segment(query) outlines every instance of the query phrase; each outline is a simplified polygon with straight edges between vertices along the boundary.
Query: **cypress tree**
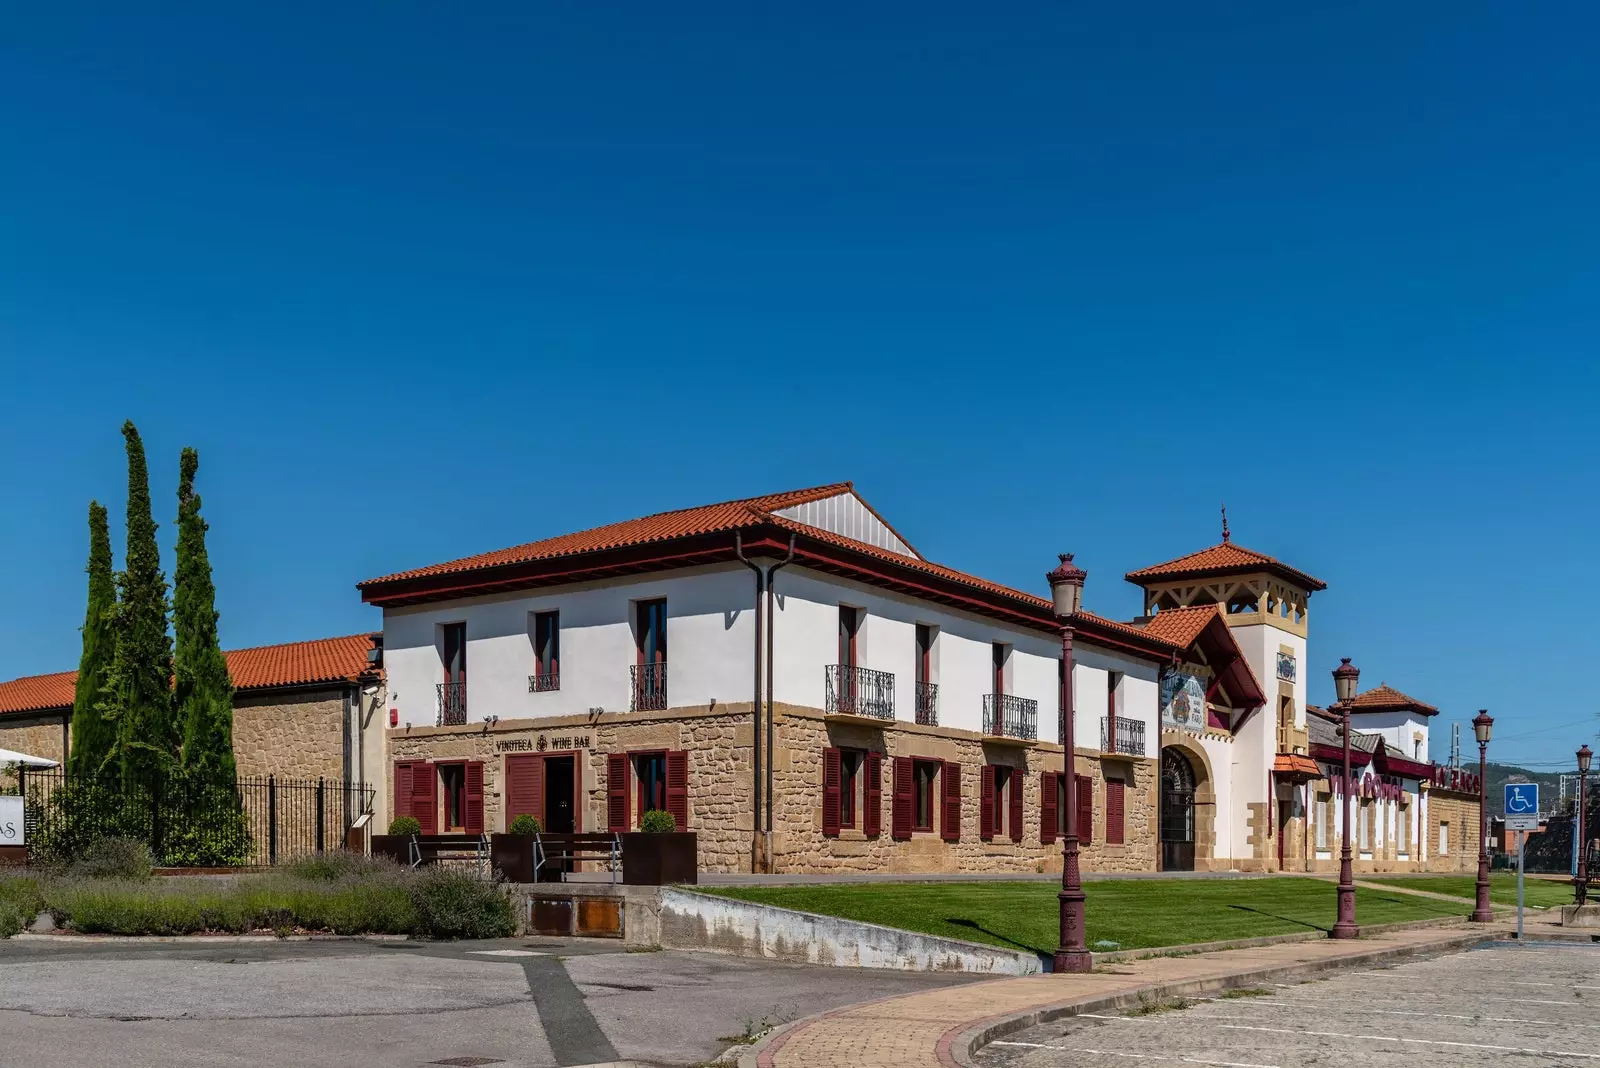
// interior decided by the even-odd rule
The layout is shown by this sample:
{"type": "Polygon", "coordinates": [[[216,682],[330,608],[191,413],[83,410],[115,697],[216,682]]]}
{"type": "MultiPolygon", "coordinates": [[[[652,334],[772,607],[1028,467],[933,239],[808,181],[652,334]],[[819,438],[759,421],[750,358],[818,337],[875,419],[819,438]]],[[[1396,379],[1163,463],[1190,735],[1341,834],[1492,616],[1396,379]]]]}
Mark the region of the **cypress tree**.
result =
{"type": "Polygon", "coordinates": [[[182,733],[182,761],[186,772],[204,782],[232,784],[235,774],[232,729],[232,684],[218,637],[214,586],[205,541],[208,524],[200,515],[201,499],[193,490],[199,457],[195,449],[184,448],[180,463],[177,557],[174,585],[175,677],[175,702],[182,733]]]}
{"type": "Polygon", "coordinates": [[[117,575],[120,599],[115,616],[115,652],[108,685],[110,708],[117,721],[117,746],[124,783],[147,782],[154,773],[168,769],[177,750],[178,738],[174,723],[171,683],[172,654],[168,628],[167,587],[160,563],[155,524],[152,516],[145,456],[141,438],[130,420],[122,426],[128,457],[127,548],[124,569],[117,575]]]}
{"type": "Polygon", "coordinates": [[[113,614],[116,594],[106,508],[97,502],[91,502],[89,508],[90,549],[87,568],[88,580],[88,602],[82,634],[82,647],[71,718],[71,744],[67,770],[75,777],[98,775],[114,749],[115,726],[104,718],[100,704],[114,652],[113,614]]]}

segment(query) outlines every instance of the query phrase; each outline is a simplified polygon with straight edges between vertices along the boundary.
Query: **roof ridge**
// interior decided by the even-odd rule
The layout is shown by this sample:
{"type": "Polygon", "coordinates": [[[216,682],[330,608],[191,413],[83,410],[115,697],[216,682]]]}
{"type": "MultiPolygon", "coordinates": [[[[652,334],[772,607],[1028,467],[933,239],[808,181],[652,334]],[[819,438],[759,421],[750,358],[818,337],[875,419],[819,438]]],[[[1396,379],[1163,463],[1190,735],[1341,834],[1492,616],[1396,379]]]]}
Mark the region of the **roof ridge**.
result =
{"type": "Polygon", "coordinates": [[[368,630],[351,634],[264,644],[265,645],[243,647],[223,650],[224,654],[255,652],[292,646],[316,644],[365,638],[370,639],[382,633],[381,630],[368,630]]]}

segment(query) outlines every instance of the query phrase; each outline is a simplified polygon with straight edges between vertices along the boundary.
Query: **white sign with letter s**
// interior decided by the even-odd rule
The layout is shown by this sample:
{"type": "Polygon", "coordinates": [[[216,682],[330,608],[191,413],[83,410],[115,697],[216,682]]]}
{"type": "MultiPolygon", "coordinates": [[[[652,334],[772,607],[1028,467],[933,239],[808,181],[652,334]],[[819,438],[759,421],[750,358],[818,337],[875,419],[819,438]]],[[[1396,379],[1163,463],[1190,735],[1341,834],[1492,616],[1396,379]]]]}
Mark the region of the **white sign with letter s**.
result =
{"type": "Polygon", "coordinates": [[[26,844],[25,838],[23,797],[15,795],[0,796],[0,846],[14,846],[26,844]]]}

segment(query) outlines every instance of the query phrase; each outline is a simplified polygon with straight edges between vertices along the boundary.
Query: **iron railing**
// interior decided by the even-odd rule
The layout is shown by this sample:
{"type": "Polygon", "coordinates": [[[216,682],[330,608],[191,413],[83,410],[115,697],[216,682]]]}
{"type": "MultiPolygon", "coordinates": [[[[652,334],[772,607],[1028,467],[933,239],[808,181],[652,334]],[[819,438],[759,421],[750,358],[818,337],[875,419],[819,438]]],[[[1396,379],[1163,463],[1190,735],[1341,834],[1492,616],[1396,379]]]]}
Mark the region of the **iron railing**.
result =
{"type": "Polygon", "coordinates": [[[1143,721],[1119,716],[1107,716],[1100,719],[1101,741],[1100,748],[1102,752],[1125,755],[1142,756],[1146,754],[1145,737],[1145,725],[1143,721]]]}
{"type": "Polygon", "coordinates": [[[560,679],[559,670],[553,670],[549,672],[533,674],[529,676],[529,688],[528,692],[533,693],[558,691],[560,687],[560,679]]]}
{"type": "Polygon", "coordinates": [[[467,696],[465,680],[444,682],[437,684],[437,726],[460,725],[467,723],[467,696]]]}
{"type": "Polygon", "coordinates": [[[982,724],[983,733],[1004,737],[1028,740],[1034,740],[1037,736],[1037,701],[1009,694],[985,694],[982,724]]]}
{"type": "Polygon", "coordinates": [[[345,849],[347,835],[359,816],[372,813],[375,788],[361,783],[326,778],[295,780],[271,776],[238,778],[230,782],[201,781],[178,774],[154,773],[131,778],[78,776],[56,769],[24,769],[20,782],[28,840],[37,856],[71,860],[95,841],[105,837],[131,837],[145,842],[160,866],[195,867],[275,864],[301,855],[345,849]]]}
{"type": "Polygon", "coordinates": [[[852,715],[888,720],[895,719],[894,694],[894,677],[892,673],[848,665],[833,664],[825,666],[825,713],[852,715]]]}
{"type": "Polygon", "coordinates": [[[921,725],[938,726],[938,684],[934,683],[921,682],[915,684],[915,722],[921,725]]]}
{"type": "Polygon", "coordinates": [[[631,667],[632,711],[663,710],[667,708],[667,662],[661,661],[647,664],[637,664],[631,667]]]}

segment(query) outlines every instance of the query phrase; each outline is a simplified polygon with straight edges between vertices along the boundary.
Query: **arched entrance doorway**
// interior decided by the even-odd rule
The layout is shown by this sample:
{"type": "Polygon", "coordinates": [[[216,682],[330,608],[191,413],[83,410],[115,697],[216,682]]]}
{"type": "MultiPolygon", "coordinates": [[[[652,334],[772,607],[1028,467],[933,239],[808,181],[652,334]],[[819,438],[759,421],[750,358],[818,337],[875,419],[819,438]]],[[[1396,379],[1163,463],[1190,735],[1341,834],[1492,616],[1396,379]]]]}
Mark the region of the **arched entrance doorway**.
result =
{"type": "Polygon", "coordinates": [[[1192,871],[1195,867],[1195,810],[1196,776],[1193,765],[1185,754],[1176,748],[1162,748],[1159,822],[1160,826],[1161,871],[1192,871]]]}

